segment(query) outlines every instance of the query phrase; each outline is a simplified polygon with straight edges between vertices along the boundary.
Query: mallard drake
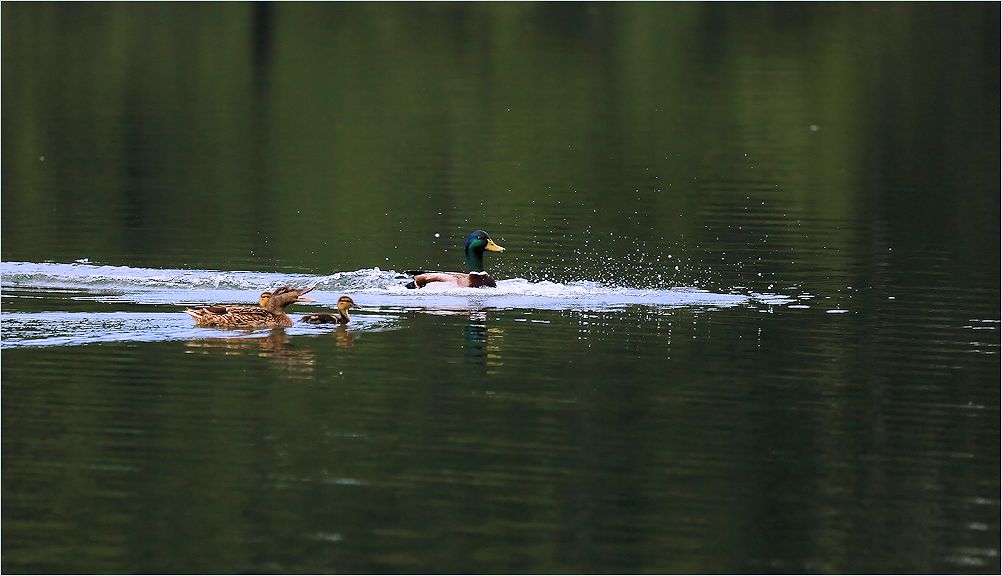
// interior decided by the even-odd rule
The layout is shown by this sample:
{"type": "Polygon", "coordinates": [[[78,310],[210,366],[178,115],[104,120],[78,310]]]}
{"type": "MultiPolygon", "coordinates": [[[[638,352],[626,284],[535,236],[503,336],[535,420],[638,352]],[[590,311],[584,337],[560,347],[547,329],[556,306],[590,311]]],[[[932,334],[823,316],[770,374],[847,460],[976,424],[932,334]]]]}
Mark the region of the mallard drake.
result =
{"type": "Polygon", "coordinates": [[[299,321],[311,324],[324,324],[328,323],[339,324],[347,324],[350,320],[348,313],[348,309],[353,308],[360,308],[349,296],[341,296],[337,303],[338,310],[333,313],[321,313],[306,315],[299,321]]]}
{"type": "Polygon", "coordinates": [[[285,311],[286,307],[295,302],[315,302],[315,300],[301,296],[313,290],[315,286],[303,289],[282,286],[272,291],[263,292],[259,299],[259,306],[241,305],[232,305],[222,306],[218,305],[204,306],[184,311],[196,320],[196,326],[209,327],[290,327],[294,324],[285,311]]]}
{"type": "Polygon", "coordinates": [[[484,252],[488,251],[500,253],[506,250],[491,239],[486,231],[476,230],[470,234],[466,240],[464,247],[469,273],[414,270],[404,272],[414,278],[405,286],[408,288],[420,288],[430,283],[439,282],[458,287],[496,287],[496,281],[484,270],[483,259],[484,252]]]}

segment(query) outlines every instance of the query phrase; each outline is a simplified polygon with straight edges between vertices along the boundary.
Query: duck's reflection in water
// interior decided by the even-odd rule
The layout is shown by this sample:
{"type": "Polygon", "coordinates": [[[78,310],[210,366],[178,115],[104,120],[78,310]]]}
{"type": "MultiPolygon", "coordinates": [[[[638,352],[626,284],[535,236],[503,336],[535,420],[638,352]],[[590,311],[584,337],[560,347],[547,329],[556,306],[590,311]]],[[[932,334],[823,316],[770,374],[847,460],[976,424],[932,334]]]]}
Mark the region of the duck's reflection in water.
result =
{"type": "Polygon", "coordinates": [[[485,374],[494,374],[498,372],[503,364],[502,350],[504,331],[502,327],[488,327],[488,315],[486,310],[475,310],[470,312],[470,319],[464,330],[466,354],[467,358],[482,368],[485,374]]]}
{"type": "Polygon", "coordinates": [[[292,375],[302,377],[312,377],[317,360],[315,354],[311,348],[288,346],[291,338],[283,328],[274,328],[264,337],[255,337],[211,338],[203,340],[192,340],[185,343],[187,353],[200,353],[207,354],[221,352],[225,355],[242,355],[253,354],[270,360],[277,366],[286,370],[292,375]]]}
{"type": "Polygon", "coordinates": [[[336,346],[340,348],[351,348],[354,344],[354,335],[346,326],[342,325],[337,327],[334,333],[336,346]]]}

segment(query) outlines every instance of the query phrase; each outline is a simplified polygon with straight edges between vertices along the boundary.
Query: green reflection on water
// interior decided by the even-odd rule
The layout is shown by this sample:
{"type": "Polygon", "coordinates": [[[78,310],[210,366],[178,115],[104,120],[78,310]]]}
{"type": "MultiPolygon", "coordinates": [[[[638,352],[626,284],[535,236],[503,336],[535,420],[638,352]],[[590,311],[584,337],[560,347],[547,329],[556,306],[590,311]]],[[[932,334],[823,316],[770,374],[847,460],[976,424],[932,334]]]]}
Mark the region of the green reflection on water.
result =
{"type": "Polygon", "coordinates": [[[973,455],[990,445],[998,390],[978,387],[998,366],[989,356],[966,354],[958,367],[944,366],[933,347],[920,363],[907,353],[915,340],[858,334],[868,322],[848,317],[821,331],[812,316],[790,310],[772,314],[737,310],[593,313],[497,311],[447,315],[409,314],[403,331],[290,337],[280,330],[262,338],[4,351],[4,435],[5,567],[27,571],[254,571],[301,572],[630,571],[680,572],[790,570],[953,570],[956,551],[983,548],[992,532],[973,532],[960,527],[988,519],[998,504],[977,503],[998,486],[993,464],[973,455]]]}
{"type": "MultiPolygon", "coordinates": [[[[319,272],[457,261],[447,253],[472,228],[483,227],[520,248],[506,271],[524,276],[569,275],[571,266],[552,262],[566,237],[621,235],[631,244],[649,237],[668,242],[694,259],[720,235],[700,215],[707,195],[736,208],[752,190],[776,204],[804,209],[807,217],[882,223],[894,243],[936,245],[970,266],[974,252],[997,249],[997,60],[989,6],[828,6],[492,5],[81,5],[36,4],[4,6],[4,259],[88,259],[115,263],[222,268],[235,261],[259,270],[280,265],[319,272]],[[546,251],[529,243],[536,237],[558,245],[546,251]]],[[[849,236],[841,244],[868,240],[849,236]]]]}
{"type": "Polygon", "coordinates": [[[369,268],[462,267],[461,241],[472,228],[487,228],[509,251],[489,264],[498,278],[586,279],[627,286],[701,285],[815,293],[810,311],[616,309],[599,313],[509,310],[436,315],[412,311],[389,333],[341,329],[321,335],[3,351],[4,570],[91,572],[469,572],[998,571],[998,332],[967,329],[972,320],[997,319],[999,284],[999,5],[437,4],[3,4],[3,260],[96,262],[123,265],[327,273],[369,268]],[[828,307],[849,308],[846,316],[825,316],[828,307]]]}

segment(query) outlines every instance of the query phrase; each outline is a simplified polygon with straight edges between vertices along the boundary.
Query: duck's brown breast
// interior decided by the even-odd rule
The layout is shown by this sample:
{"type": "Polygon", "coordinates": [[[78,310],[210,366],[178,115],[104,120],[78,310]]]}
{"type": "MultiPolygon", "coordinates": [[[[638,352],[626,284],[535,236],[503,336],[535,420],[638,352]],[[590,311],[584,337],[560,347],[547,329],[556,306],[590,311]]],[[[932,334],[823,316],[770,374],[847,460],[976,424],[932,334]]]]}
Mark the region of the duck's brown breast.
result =
{"type": "Polygon", "coordinates": [[[469,273],[468,277],[469,287],[477,288],[482,287],[496,287],[496,281],[488,274],[469,273]]]}

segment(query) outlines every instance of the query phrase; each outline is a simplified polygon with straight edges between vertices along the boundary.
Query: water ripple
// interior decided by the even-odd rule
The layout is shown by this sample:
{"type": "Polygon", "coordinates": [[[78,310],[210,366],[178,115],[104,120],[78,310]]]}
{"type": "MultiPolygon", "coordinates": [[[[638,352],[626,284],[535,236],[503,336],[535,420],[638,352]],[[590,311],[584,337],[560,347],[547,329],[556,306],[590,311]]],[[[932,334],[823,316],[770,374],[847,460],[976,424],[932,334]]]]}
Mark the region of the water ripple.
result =
{"type": "Polygon", "coordinates": [[[321,304],[333,306],[341,293],[364,294],[369,305],[386,306],[424,306],[440,308],[481,308],[600,309],[637,305],[677,307],[690,306],[725,307],[752,304],[793,304],[793,298],[782,295],[749,292],[719,293],[688,287],[671,287],[663,289],[638,289],[586,281],[562,283],[547,281],[533,282],[520,278],[501,280],[495,290],[429,286],[418,291],[404,288],[406,276],[395,271],[376,268],[339,272],[324,276],[309,276],[262,272],[139,268],[85,264],[10,262],[1,265],[3,289],[11,296],[29,290],[81,290],[70,299],[157,305],[162,304],[189,305],[208,303],[253,302],[260,291],[283,284],[303,286],[316,285],[315,299],[321,304]]]}

